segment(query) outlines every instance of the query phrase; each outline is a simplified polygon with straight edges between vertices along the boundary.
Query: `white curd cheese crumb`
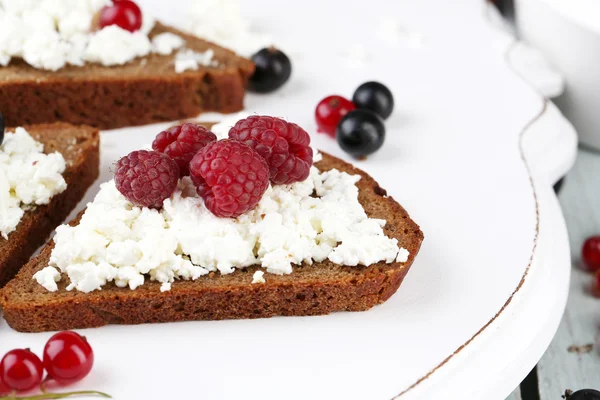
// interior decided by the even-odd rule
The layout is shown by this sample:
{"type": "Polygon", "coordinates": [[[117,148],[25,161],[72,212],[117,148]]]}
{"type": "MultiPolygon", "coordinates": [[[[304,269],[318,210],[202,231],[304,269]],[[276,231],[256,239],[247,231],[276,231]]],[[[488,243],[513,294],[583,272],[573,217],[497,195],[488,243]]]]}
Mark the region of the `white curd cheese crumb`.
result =
{"type": "Polygon", "coordinates": [[[53,31],[45,32],[40,31],[32,35],[24,42],[23,51],[23,59],[30,65],[36,68],[45,70],[56,71],[65,66],[67,62],[67,54],[70,49],[70,45],[61,39],[58,33],[53,31]]]}
{"type": "Polygon", "coordinates": [[[91,31],[92,24],[92,20],[87,12],[83,10],[74,10],[68,13],[62,18],[58,22],[58,31],[63,38],[70,38],[77,35],[88,33],[91,31]]]}
{"type": "Polygon", "coordinates": [[[396,262],[398,262],[402,263],[407,262],[410,254],[409,251],[403,248],[400,248],[398,255],[396,259],[396,262]]]}
{"type": "Polygon", "coordinates": [[[214,67],[218,65],[213,59],[214,51],[210,49],[204,52],[198,52],[188,49],[181,49],[177,54],[175,58],[175,69],[177,73],[181,73],[188,70],[198,70],[199,66],[214,67]]]}
{"type": "Polygon", "coordinates": [[[34,140],[24,128],[17,128],[14,133],[6,132],[4,140],[0,147],[0,235],[6,239],[10,233],[14,231],[24,214],[24,209],[32,206],[48,204],[53,196],[64,191],[67,185],[62,175],[66,167],[65,158],[59,153],[44,154],[42,144],[34,140]]]}
{"type": "Polygon", "coordinates": [[[211,131],[215,134],[218,140],[224,139],[228,138],[229,131],[237,122],[250,116],[251,114],[245,111],[242,111],[237,113],[229,115],[222,119],[219,123],[215,124],[211,127],[211,131]]]}
{"type": "Polygon", "coordinates": [[[190,70],[198,70],[198,62],[192,59],[176,59],[175,64],[175,70],[177,73],[181,73],[190,70]]]}
{"type": "Polygon", "coordinates": [[[146,10],[146,6],[139,3],[143,3],[138,1],[139,2],[136,2],[140,8],[141,9],[143,18],[142,19],[142,25],[139,31],[143,33],[143,34],[147,35],[152,31],[156,24],[156,20],[152,14],[146,10]]]}
{"type": "Polygon", "coordinates": [[[4,169],[0,168],[0,231],[4,239],[7,239],[10,232],[14,231],[24,214],[24,210],[20,206],[20,201],[15,197],[11,195],[11,189],[4,169]]]}
{"type": "Polygon", "coordinates": [[[261,283],[266,283],[266,281],[264,277],[264,272],[259,270],[253,274],[253,277],[252,284],[261,283]]]}
{"type": "Polygon", "coordinates": [[[323,158],[321,153],[315,148],[313,146],[313,163],[316,163],[322,161],[323,158]]]}
{"type": "Polygon", "coordinates": [[[50,292],[54,292],[58,290],[57,282],[59,282],[61,278],[60,272],[56,268],[52,267],[46,267],[33,275],[33,279],[37,280],[37,283],[41,285],[50,292]]]}
{"type": "Polygon", "coordinates": [[[83,56],[86,61],[99,63],[105,66],[109,66],[122,65],[138,57],[144,56],[150,53],[152,46],[150,41],[146,35],[139,31],[132,33],[121,28],[115,25],[111,25],[91,35],[88,45],[83,56]]]}
{"type": "Polygon", "coordinates": [[[163,55],[170,55],[173,51],[182,47],[186,42],[179,36],[169,32],[165,32],[156,36],[152,40],[152,44],[153,52],[163,55]]]}
{"type": "Polygon", "coordinates": [[[160,290],[161,292],[170,291],[171,289],[171,283],[167,282],[161,285],[160,290]]]}

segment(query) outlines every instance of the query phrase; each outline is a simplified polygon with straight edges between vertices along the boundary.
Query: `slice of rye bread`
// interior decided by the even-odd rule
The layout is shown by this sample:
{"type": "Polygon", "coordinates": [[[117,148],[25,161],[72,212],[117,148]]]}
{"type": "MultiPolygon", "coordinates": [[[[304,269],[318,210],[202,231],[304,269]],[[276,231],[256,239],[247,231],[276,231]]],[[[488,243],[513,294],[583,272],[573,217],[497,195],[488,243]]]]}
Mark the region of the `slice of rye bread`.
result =
{"type": "Polygon", "coordinates": [[[316,165],[322,170],[336,169],[363,176],[359,183],[359,200],[370,217],[387,219],[385,234],[397,239],[400,245],[411,253],[406,263],[380,263],[366,267],[339,266],[328,261],[308,266],[295,266],[292,274],[282,276],[267,274],[265,284],[251,284],[256,267],[239,270],[229,275],[211,273],[194,281],[176,281],[170,291],[160,292],[160,283],[148,281],[138,289],[119,288],[111,284],[100,291],[86,293],[64,290],[68,280],[64,275],[57,292],[49,292],[32,279],[33,274],[48,265],[53,243],[48,244],[37,258],[32,259],[8,285],[0,291],[0,305],[3,309],[4,317],[12,328],[25,332],[53,331],[94,327],[110,324],[135,324],[195,320],[211,320],[284,316],[320,315],[338,311],[362,311],[384,302],[395,293],[418,253],[423,237],[419,227],[399,204],[367,174],[337,158],[323,153],[323,160],[316,165]]]}
{"type": "Polygon", "coordinates": [[[196,71],[176,72],[174,67],[175,53],[168,56],[153,54],[133,61],[122,66],[108,67],[90,63],[82,67],[68,66],[56,72],[35,69],[19,59],[15,59],[6,67],[0,67],[0,107],[9,126],[55,122],[59,121],[94,126],[104,130],[194,117],[204,111],[215,111],[229,113],[242,110],[246,83],[254,70],[254,63],[220,46],[181,32],[158,23],[149,36],[153,37],[164,32],[174,33],[184,38],[188,49],[201,52],[211,49],[215,52],[213,59],[219,63],[219,67],[201,67],[196,71]]]}
{"type": "Polygon", "coordinates": [[[62,223],[83,197],[87,190],[97,178],[99,174],[99,135],[96,129],[85,126],[75,126],[64,123],[29,126],[25,127],[32,137],[44,144],[44,153],[60,152],[65,159],[67,167],[63,175],[67,185],[66,190],[52,197],[49,204],[37,206],[25,212],[15,231],[8,235],[8,239],[0,238],[0,287],[7,283],[29,259],[36,250],[45,243],[50,235],[58,225],[62,223]]]}

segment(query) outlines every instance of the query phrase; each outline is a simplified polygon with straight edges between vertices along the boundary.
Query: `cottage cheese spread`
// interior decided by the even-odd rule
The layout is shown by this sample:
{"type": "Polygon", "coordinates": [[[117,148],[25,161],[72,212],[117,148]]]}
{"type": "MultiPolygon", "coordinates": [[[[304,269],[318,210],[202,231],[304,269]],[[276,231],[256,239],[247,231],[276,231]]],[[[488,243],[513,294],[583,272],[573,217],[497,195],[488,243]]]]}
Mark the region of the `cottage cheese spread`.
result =
{"type": "Polygon", "coordinates": [[[188,16],[186,30],[200,37],[231,49],[237,53],[247,57],[249,57],[263,47],[267,47],[273,44],[272,38],[268,35],[258,32],[250,27],[242,16],[241,8],[238,0],[204,0],[193,2],[187,14],[188,16]]]}
{"type": "Polygon", "coordinates": [[[153,52],[163,55],[167,55],[171,54],[175,50],[181,48],[186,42],[179,36],[172,33],[167,32],[155,36],[152,40],[153,52]]]}
{"type": "Polygon", "coordinates": [[[309,178],[299,183],[269,187],[256,208],[236,219],[218,218],[205,207],[189,178],[183,178],[174,194],[166,200],[161,211],[133,206],[118,192],[113,181],[104,183],[94,201],[90,203],[78,226],[73,227],[64,225],[57,229],[50,265],[35,275],[34,279],[49,290],[56,290],[56,268],[67,275],[70,282],[67,288],[87,292],[100,289],[108,282],[114,281],[117,286],[135,289],[148,279],[164,283],[160,290],[168,290],[171,282],[180,279],[193,280],[212,271],[228,274],[251,265],[259,265],[272,274],[290,274],[294,265],[330,260],[335,263],[351,266],[368,265],[382,261],[390,263],[404,256],[405,250],[398,247],[397,240],[386,237],[382,229],[385,220],[369,219],[358,201],[358,189],[355,184],[361,178],[335,170],[321,172],[313,165],[309,178]]]}
{"type": "Polygon", "coordinates": [[[68,65],[81,66],[88,62],[110,66],[121,65],[154,52],[166,56],[183,45],[183,39],[173,34],[159,35],[151,42],[148,36],[156,21],[147,13],[143,13],[143,21],[141,30],[132,33],[115,26],[109,26],[96,32],[92,32],[92,22],[95,14],[112,0],[0,0],[0,65],[7,66],[13,58],[21,58],[34,68],[55,71],[68,65]]]}
{"type": "Polygon", "coordinates": [[[62,175],[67,165],[61,153],[44,154],[42,144],[34,140],[24,128],[17,128],[14,133],[7,132],[0,148],[0,234],[6,239],[10,233],[14,231],[22,218],[27,207],[38,205],[48,204],[53,196],[64,191],[68,187],[62,175]]]}
{"type": "Polygon", "coordinates": [[[253,277],[252,284],[262,283],[266,283],[266,281],[264,277],[264,271],[259,271],[261,270],[254,272],[253,277]]]}
{"type": "Polygon", "coordinates": [[[212,49],[210,49],[204,52],[198,52],[188,49],[183,49],[177,53],[175,60],[175,69],[177,73],[180,73],[189,70],[198,70],[199,66],[217,66],[217,62],[213,60],[214,52],[212,49]]]}

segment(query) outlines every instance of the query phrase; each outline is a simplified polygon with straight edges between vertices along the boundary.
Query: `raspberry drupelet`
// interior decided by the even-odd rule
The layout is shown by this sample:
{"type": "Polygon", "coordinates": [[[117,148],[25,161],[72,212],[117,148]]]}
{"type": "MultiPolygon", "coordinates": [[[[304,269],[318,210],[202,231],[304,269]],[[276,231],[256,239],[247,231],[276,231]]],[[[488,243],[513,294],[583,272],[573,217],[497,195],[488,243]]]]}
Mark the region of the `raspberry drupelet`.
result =
{"type": "Polygon", "coordinates": [[[216,141],[216,135],[204,127],[190,123],[185,124],[173,127],[158,134],[152,145],[153,150],[163,153],[170,157],[178,164],[180,172],[180,177],[189,175],[189,163],[193,157],[198,151],[209,143],[216,141]]]}
{"type": "Polygon", "coordinates": [[[266,161],[255,150],[241,142],[233,140],[227,139],[211,143],[204,147],[195,155],[190,163],[190,176],[197,189],[197,193],[203,198],[206,206],[216,217],[229,217],[234,218],[254,208],[259,202],[269,185],[269,170],[266,161]]]}
{"type": "Polygon", "coordinates": [[[266,160],[269,167],[270,180],[274,184],[289,184],[305,180],[309,176],[310,168],[313,163],[313,151],[310,145],[310,137],[308,133],[297,125],[278,118],[266,116],[251,116],[243,120],[238,121],[234,127],[229,131],[229,138],[243,142],[252,148],[266,160]]]}
{"type": "Polygon", "coordinates": [[[177,187],[179,175],[179,168],[176,162],[164,154],[153,151],[141,150],[133,152],[119,160],[116,165],[115,182],[117,188],[129,201],[138,206],[160,209],[163,205],[163,201],[171,196],[177,187]]]}

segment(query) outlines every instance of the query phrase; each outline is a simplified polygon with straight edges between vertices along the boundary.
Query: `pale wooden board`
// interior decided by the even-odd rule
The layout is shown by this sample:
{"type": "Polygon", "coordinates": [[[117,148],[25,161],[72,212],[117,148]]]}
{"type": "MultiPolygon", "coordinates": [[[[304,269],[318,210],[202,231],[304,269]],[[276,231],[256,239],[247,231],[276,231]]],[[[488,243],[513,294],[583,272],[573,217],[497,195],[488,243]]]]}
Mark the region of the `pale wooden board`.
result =
{"type": "Polygon", "coordinates": [[[576,164],[567,177],[559,197],[569,232],[571,249],[574,265],[571,281],[571,288],[567,308],[559,329],[552,343],[538,365],[538,375],[541,400],[558,400],[565,389],[600,388],[600,355],[597,344],[600,338],[600,300],[590,295],[589,290],[593,277],[579,269],[581,244],[588,236],[600,234],[600,154],[580,149],[576,164]],[[580,346],[594,343],[594,348],[589,354],[575,354],[568,351],[569,346],[576,345],[580,346]]]}

